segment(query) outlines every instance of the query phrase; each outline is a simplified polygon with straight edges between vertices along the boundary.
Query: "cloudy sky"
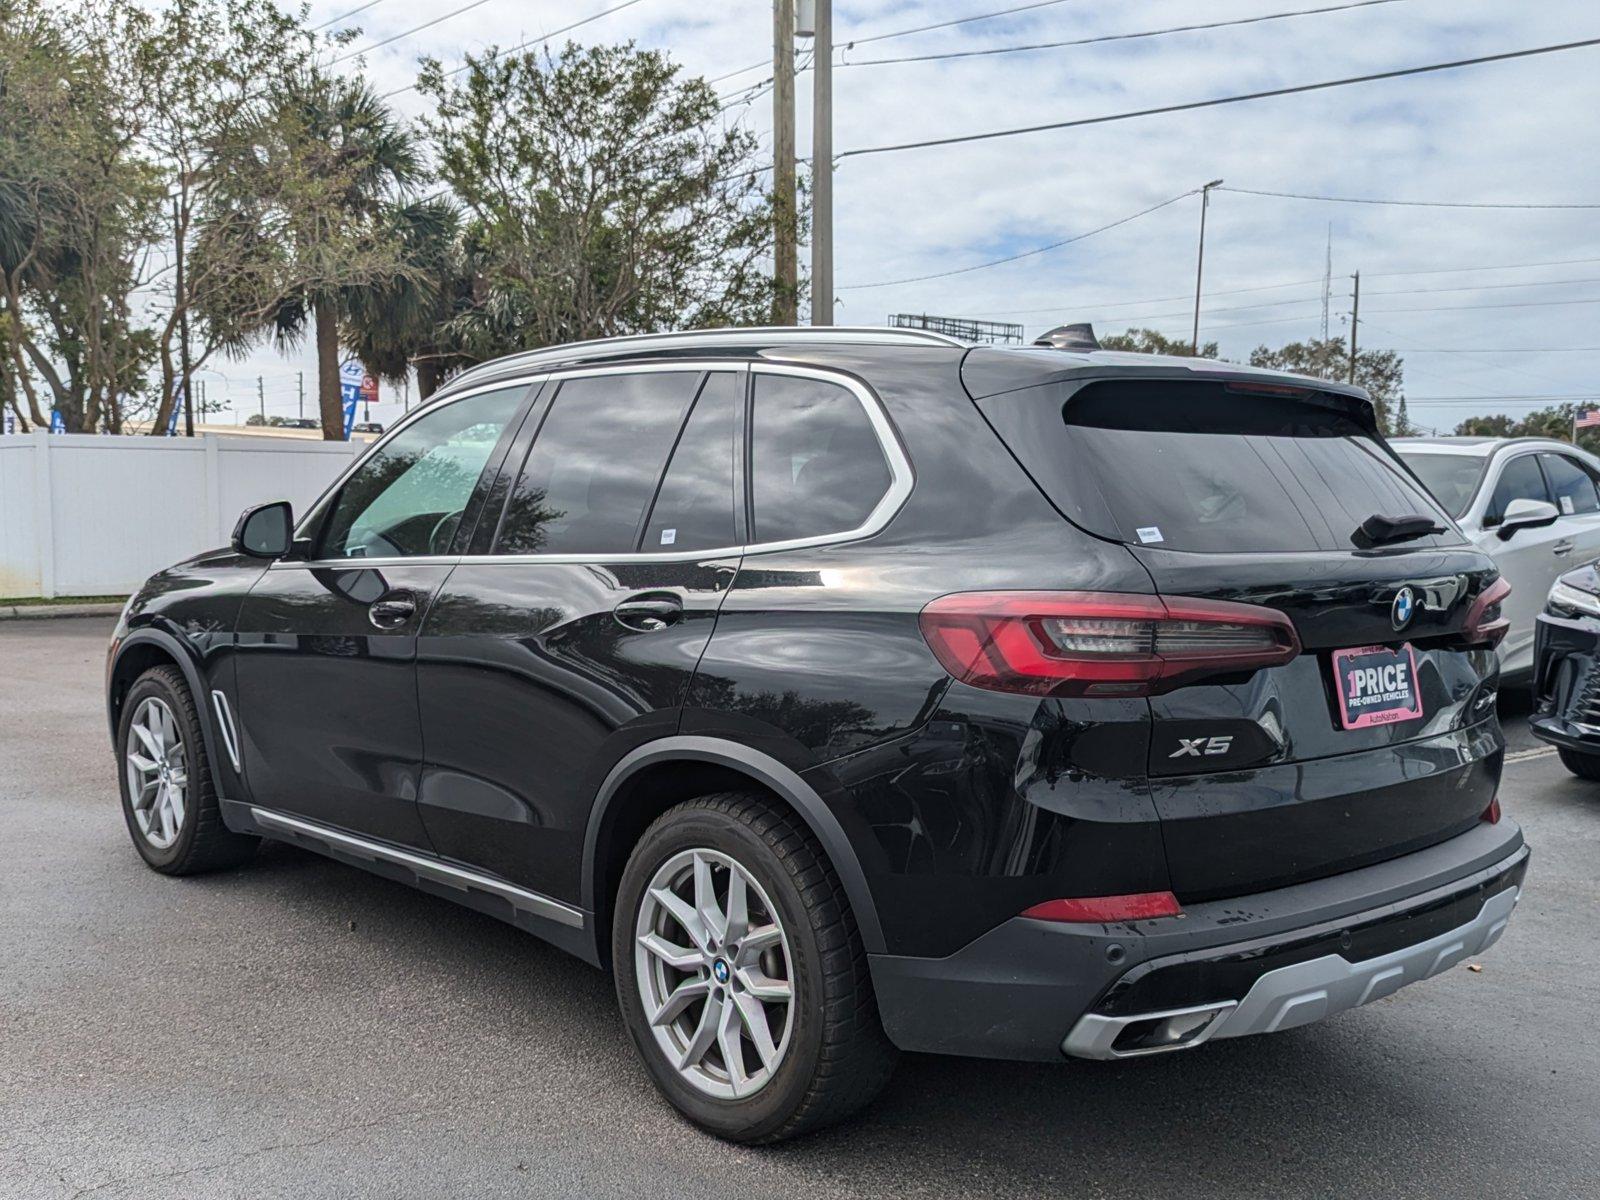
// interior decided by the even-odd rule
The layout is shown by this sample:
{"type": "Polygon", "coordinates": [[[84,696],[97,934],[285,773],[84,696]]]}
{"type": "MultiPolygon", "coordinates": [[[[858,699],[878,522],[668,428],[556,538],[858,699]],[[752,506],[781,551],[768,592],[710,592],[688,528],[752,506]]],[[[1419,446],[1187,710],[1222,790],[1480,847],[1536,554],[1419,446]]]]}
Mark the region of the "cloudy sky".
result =
{"type": "MultiPolygon", "coordinates": [[[[1332,229],[1331,333],[1347,334],[1351,273],[1362,272],[1361,344],[1402,352],[1413,420],[1444,430],[1473,412],[1521,413],[1557,399],[1600,399],[1600,154],[1600,46],[1507,62],[1196,111],[940,147],[843,157],[835,176],[837,320],[874,324],[899,311],[1021,322],[1030,337],[1057,323],[1090,319],[1103,334],[1139,324],[1184,337],[1190,329],[1199,199],[1194,195],[1084,240],[996,266],[897,284],[1022,253],[1100,228],[1221,177],[1209,210],[1202,331],[1227,357],[1320,334],[1325,254],[1332,229]],[[1246,194],[1248,190],[1425,203],[1418,205],[1358,204],[1246,194]]],[[[1390,0],[1349,8],[1350,0],[1140,0],[1117,4],[1069,0],[903,36],[878,36],[1019,6],[1025,0],[840,0],[834,20],[843,63],[835,72],[835,152],[1062,121],[1599,37],[1600,9],[1592,0],[1390,0]],[[1306,15],[1093,44],[891,63],[869,62],[1162,30],[1298,11],[1306,15]]],[[[640,0],[567,35],[587,43],[629,41],[666,50],[689,72],[711,78],[753,67],[714,85],[728,99],[756,95],[725,113],[770,141],[771,10],[765,0],[640,0]]],[[[362,56],[380,91],[406,87],[422,53],[452,64],[467,52],[514,45],[615,6],[619,0],[486,0],[421,32],[406,33],[469,0],[380,0],[329,28],[360,27],[355,49],[407,34],[362,56]]],[[[219,362],[207,391],[251,412],[257,374],[264,376],[268,411],[294,414],[298,370],[312,377],[310,356],[264,350],[241,362],[219,362]]],[[[341,18],[362,0],[315,0],[312,24],[341,18]]],[[[810,74],[799,80],[800,154],[809,147],[810,74]]],[[[407,117],[423,110],[415,90],[391,99],[407,117]]]]}

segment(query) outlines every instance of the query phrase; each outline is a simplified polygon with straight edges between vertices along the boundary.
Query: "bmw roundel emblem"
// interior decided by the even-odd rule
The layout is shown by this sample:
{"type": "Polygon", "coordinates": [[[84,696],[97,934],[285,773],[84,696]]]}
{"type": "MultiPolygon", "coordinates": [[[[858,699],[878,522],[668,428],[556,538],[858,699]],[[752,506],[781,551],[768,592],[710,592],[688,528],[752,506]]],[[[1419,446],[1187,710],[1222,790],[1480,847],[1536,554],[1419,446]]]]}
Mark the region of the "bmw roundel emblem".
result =
{"type": "Polygon", "coordinates": [[[1413,618],[1416,607],[1415,593],[1411,587],[1405,585],[1396,593],[1391,610],[1391,620],[1394,630],[1399,631],[1405,629],[1413,618]]]}
{"type": "Polygon", "coordinates": [[[726,961],[719,958],[713,963],[712,972],[716,980],[720,984],[727,984],[731,973],[728,965],[726,961]]]}

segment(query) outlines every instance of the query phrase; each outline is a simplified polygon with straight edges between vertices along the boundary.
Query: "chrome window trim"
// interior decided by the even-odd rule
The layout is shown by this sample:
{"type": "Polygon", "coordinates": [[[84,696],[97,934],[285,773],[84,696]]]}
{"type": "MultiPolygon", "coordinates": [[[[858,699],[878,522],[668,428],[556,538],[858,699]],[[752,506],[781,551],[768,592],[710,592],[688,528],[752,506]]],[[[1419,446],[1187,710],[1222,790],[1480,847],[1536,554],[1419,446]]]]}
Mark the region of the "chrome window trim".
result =
{"type": "MultiPolygon", "coordinates": [[[[429,564],[547,564],[552,565],[677,563],[772,553],[858,541],[881,532],[905,504],[914,486],[915,472],[881,401],[864,382],[842,371],[805,365],[705,359],[640,364],[578,365],[514,379],[504,379],[439,400],[440,405],[508,387],[614,374],[657,373],[665,371],[727,371],[817,379],[847,389],[864,409],[891,472],[890,486],[861,525],[852,530],[801,538],[688,551],[591,554],[442,555],[339,558],[301,561],[274,560],[269,569],[362,569],[429,564]]],[[[402,420],[359,457],[314,504],[300,525],[308,524],[346,479],[385,443],[423,413],[437,410],[428,406],[402,420]]]]}
{"type": "Polygon", "coordinates": [[[569,927],[581,929],[585,926],[584,914],[578,909],[552,898],[486,874],[453,865],[442,860],[357,836],[274,810],[252,805],[250,812],[256,823],[269,831],[319,842],[330,849],[370,861],[383,861],[406,868],[420,878],[464,891],[478,890],[505,900],[515,908],[569,927]]]}

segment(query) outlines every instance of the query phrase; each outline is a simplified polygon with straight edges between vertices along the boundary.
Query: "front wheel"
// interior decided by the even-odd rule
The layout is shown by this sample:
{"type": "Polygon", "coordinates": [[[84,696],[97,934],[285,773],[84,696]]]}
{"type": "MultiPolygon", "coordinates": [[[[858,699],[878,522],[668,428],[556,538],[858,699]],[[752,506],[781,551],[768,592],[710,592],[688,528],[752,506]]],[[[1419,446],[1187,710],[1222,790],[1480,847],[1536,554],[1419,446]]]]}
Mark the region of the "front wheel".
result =
{"type": "Polygon", "coordinates": [[[1581,752],[1559,747],[1558,752],[1561,762],[1572,773],[1584,779],[1600,781],[1600,755],[1581,752]]]}
{"type": "Polygon", "coordinates": [[[729,793],[698,798],[669,810],[648,829],[635,848],[623,875],[613,925],[613,964],[621,1012],[648,1071],[661,1093],[690,1120],[720,1137],[743,1143],[776,1142],[844,1118],[871,1101],[893,1071],[894,1051],[882,1031],[858,929],[836,874],[808,831],[793,814],[757,795],[729,793]]]}
{"type": "Polygon", "coordinates": [[[116,743],[124,816],[136,848],[150,868],[166,874],[183,875],[237,865],[251,858],[258,844],[258,838],[229,831],[223,824],[195,704],[182,674],[175,667],[165,666],[148,669],[132,685],[122,707],[116,743]]]}

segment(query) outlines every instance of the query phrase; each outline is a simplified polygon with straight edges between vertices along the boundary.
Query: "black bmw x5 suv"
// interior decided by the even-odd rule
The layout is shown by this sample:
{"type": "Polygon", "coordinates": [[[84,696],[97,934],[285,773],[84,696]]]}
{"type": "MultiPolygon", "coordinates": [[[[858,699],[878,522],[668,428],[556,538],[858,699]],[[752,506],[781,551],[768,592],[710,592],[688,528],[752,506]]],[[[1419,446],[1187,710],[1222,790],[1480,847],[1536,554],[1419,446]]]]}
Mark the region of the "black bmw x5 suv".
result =
{"type": "Polygon", "coordinates": [[[1134,1057],[1300,1025],[1391,993],[1490,946],[1510,919],[1530,852],[1495,800],[1504,749],[1495,709],[1503,582],[1388,449],[1360,390],[1213,362],[1062,349],[977,347],[906,330],[771,329],[630,338],[542,350],[474,368],[385,435],[296,522],[280,503],[244,515],[231,545],[157,574],[129,603],[109,651],[108,700],[128,828],[152,868],[177,875],[245,861],[262,837],[280,839],[432,891],[511,922],[609,971],[642,1062],[667,1099],[704,1128],[741,1141],[774,1141],[838,1118],[870,1100],[903,1050],[1043,1060],[1134,1057]]]}

